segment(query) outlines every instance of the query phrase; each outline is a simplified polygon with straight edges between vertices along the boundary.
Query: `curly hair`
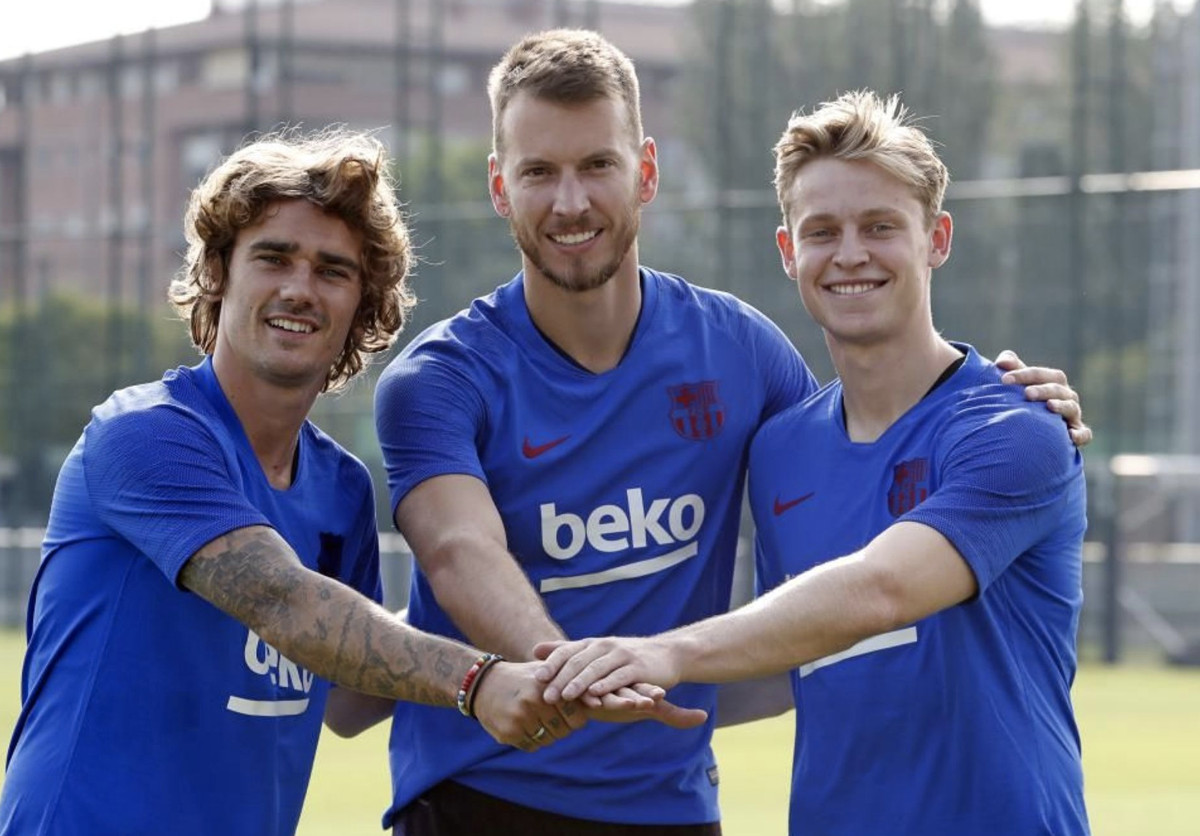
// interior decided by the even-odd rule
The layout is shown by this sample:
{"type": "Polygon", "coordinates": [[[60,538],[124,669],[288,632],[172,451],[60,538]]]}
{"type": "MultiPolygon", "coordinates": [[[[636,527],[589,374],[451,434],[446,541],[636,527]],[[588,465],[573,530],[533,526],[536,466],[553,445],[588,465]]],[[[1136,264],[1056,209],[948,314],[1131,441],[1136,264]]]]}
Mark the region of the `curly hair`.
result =
{"type": "Polygon", "coordinates": [[[171,283],[169,297],[183,319],[189,321],[192,341],[203,354],[213,353],[231,256],[239,230],[256,225],[270,206],[281,200],[304,199],[341,220],[362,237],[362,295],[343,349],[330,370],[322,391],[338,390],[365,367],[369,355],[391,347],[417,300],[406,283],[413,257],[408,230],[397,199],[385,147],[372,135],[331,127],[305,136],[291,131],[273,133],[246,144],[223,161],[192,192],[185,218],[185,233],[188,244],[184,265],[171,283]]]}
{"type": "Polygon", "coordinates": [[[910,187],[921,204],[929,223],[940,212],[950,176],[928,136],[913,123],[908,111],[895,95],[883,100],[871,90],[847,92],[832,102],[825,102],[811,114],[794,113],[774,148],[776,164],[774,181],[785,224],[790,228],[791,192],[802,167],[816,158],[829,157],[844,160],[866,160],[879,166],[910,187]]]}

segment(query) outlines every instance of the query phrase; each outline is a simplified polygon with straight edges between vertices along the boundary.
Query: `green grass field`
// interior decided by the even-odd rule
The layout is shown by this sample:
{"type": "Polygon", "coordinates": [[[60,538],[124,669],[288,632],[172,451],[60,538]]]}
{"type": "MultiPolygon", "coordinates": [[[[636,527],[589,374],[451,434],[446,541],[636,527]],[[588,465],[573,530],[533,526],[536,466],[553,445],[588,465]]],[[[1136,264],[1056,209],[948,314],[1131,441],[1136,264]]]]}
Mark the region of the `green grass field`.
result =
{"type": "MultiPolygon", "coordinates": [[[[1094,836],[1194,836],[1200,821],[1200,670],[1137,665],[1114,668],[1084,666],[1073,691],[1083,739],[1087,799],[1094,836]]],[[[718,732],[715,745],[720,766],[724,831],[731,836],[777,836],[786,832],[786,808],[792,735],[791,716],[718,732]]],[[[377,833],[389,791],[386,757],[387,728],[381,726],[351,741],[323,735],[307,805],[299,832],[303,836],[327,836],[377,833]]],[[[6,737],[17,714],[23,637],[17,633],[0,631],[0,724],[6,737]]]]}

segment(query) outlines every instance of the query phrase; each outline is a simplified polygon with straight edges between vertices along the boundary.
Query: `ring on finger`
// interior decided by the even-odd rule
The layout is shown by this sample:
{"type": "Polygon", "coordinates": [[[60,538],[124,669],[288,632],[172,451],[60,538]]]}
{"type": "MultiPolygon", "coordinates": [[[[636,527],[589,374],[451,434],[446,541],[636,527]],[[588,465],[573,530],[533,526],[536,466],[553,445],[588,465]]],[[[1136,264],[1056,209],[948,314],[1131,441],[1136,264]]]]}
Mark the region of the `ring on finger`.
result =
{"type": "Polygon", "coordinates": [[[532,740],[536,742],[541,741],[541,739],[545,737],[547,731],[544,725],[542,725],[530,736],[532,740]]]}

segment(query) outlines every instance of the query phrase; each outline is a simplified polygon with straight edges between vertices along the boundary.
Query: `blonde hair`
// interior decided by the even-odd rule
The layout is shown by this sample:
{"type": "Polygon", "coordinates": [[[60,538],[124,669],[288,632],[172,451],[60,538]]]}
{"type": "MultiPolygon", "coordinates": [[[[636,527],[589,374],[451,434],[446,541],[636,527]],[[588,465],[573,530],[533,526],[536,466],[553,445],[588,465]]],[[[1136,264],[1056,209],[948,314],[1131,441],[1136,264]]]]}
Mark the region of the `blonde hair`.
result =
{"type": "Polygon", "coordinates": [[[505,112],[516,94],[525,91],[537,98],[568,105],[588,103],[607,96],[624,104],[628,126],[635,144],[642,140],[639,84],[632,61],[620,50],[596,32],[579,29],[556,29],[529,35],[511,47],[489,75],[488,88],[493,118],[493,150],[499,156],[503,151],[502,125],[505,112]]]}
{"type": "Polygon", "coordinates": [[[928,136],[912,123],[909,112],[894,95],[884,100],[872,91],[862,90],[843,94],[836,100],[824,103],[810,116],[797,112],[792,115],[782,136],[774,147],[775,163],[774,181],[785,224],[790,228],[790,193],[802,167],[814,159],[829,157],[845,160],[866,160],[879,166],[910,187],[923,207],[928,224],[941,211],[949,175],[928,136]]]}
{"type": "Polygon", "coordinates": [[[302,199],[337,217],[362,236],[362,296],[344,347],[330,370],[323,391],[337,390],[365,367],[367,355],[389,348],[402,328],[416,300],[406,283],[413,257],[408,232],[395,194],[386,153],[380,141],[367,134],[334,128],[307,135],[286,132],[274,133],[247,144],[228,157],[192,192],[184,222],[188,247],[183,267],[170,285],[169,297],[183,318],[189,321],[192,341],[204,355],[214,350],[229,261],[239,231],[257,223],[271,205],[281,200],[302,199]]]}

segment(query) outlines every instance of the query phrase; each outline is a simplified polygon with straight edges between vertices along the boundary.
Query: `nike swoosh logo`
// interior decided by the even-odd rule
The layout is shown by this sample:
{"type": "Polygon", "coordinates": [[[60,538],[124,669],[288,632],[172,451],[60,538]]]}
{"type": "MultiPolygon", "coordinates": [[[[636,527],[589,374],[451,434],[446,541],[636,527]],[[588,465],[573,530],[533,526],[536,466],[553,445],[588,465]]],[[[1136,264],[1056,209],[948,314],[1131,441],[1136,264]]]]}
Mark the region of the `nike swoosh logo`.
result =
{"type": "Polygon", "coordinates": [[[534,459],[566,441],[571,436],[567,435],[540,445],[532,445],[527,436],[524,440],[522,450],[523,455],[528,459],[534,459]]]}
{"type": "Polygon", "coordinates": [[[781,502],[777,495],[775,499],[773,509],[775,515],[778,516],[811,498],[814,494],[813,491],[798,498],[784,502],[781,502]]]}

